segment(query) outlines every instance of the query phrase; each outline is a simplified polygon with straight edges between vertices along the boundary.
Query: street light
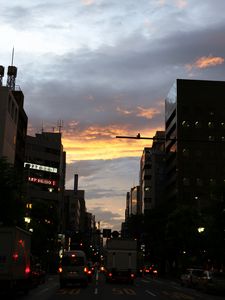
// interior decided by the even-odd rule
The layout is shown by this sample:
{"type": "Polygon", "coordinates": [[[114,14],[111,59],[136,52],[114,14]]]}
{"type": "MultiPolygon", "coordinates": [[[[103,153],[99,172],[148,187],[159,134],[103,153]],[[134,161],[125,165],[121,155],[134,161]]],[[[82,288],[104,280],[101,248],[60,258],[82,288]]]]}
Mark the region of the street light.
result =
{"type": "Polygon", "coordinates": [[[201,233],[205,231],[205,228],[203,227],[198,227],[198,229],[197,229],[199,233],[201,233]]]}

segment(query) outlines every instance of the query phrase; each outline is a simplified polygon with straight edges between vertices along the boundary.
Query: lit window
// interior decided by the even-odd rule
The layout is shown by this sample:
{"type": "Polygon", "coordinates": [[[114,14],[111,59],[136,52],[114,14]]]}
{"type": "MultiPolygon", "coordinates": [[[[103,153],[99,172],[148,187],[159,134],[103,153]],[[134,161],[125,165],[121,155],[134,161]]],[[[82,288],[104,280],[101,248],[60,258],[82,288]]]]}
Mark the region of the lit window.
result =
{"type": "Polygon", "coordinates": [[[190,127],[190,125],[188,121],[182,121],[182,123],[181,123],[183,127],[187,127],[185,128],[190,127]]]}
{"type": "Polygon", "coordinates": [[[211,128],[215,127],[214,126],[214,123],[210,121],[208,123],[208,127],[211,128]]]}
{"type": "Polygon", "coordinates": [[[221,125],[224,129],[225,125],[225,122],[221,122],[221,125]]]}
{"type": "Polygon", "coordinates": [[[201,126],[201,123],[198,121],[195,122],[195,127],[198,128],[202,127],[201,126]]]}
{"type": "Polygon", "coordinates": [[[225,141],[225,136],[222,136],[221,139],[221,141],[225,141]]]}
{"type": "Polygon", "coordinates": [[[208,135],[208,140],[210,141],[214,141],[215,139],[215,137],[210,135],[209,137],[208,135]]]}

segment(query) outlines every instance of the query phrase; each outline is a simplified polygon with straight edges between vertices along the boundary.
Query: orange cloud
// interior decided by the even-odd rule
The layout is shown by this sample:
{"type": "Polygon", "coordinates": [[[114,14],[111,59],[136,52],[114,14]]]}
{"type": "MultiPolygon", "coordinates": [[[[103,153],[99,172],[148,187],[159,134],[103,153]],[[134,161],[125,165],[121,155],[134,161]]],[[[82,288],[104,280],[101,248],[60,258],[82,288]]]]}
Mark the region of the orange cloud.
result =
{"type": "Polygon", "coordinates": [[[133,113],[131,112],[133,111],[126,110],[119,107],[117,107],[116,110],[120,113],[126,115],[133,113]]]}
{"type": "MultiPolygon", "coordinates": [[[[137,136],[138,131],[130,130],[123,128],[119,128],[115,125],[104,127],[92,126],[88,128],[83,131],[71,132],[67,131],[63,131],[63,143],[64,149],[67,154],[67,161],[68,163],[73,161],[80,160],[112,159],[124,157],[141,156],[144,147],[150,147],[152,143],[152,139],[146,140],[142,139],[136,140],[137,139],[116,138],[116,136],[130,136],[134,137],[137,136]]],[[[162,128],[156,128],[151,130],[147,129],[141,129],[141,136],[150,137],[154,137],[156,130],[162,130],[162,128]]]]}
{"type": "Polygon", "coordinates": [[[207,56],[204,56],[198,59],[192,64],[190,64],[186,65],[186,66],[188,70],[192,70],[194,68],[202,69],[212,67],[224,63],[224,58],[220,57],[214,57],[211,55],[207,56]]]}
{"type": "Polygon", "coordinates": [[[137,106],[138,111],[137,116],[146,118],[147,119],[151,119],[156,115],[161,113],[160,111],[154,108],[144,108],[140,106],[138,108],[137,106]]]}

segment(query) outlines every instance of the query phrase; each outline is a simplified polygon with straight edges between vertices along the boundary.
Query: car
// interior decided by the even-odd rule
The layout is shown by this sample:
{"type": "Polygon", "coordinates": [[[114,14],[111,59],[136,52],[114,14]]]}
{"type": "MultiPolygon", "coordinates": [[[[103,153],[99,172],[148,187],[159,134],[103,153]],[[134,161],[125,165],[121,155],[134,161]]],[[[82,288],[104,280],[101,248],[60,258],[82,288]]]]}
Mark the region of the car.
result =
{"type": "Polygon", "coordinates": [[[80,250],[73,250],[69,251],[65,251],[62,257],[59,267],[59,276],[60,288],[64,288],[66,285],[71,284],[75,284],[79,283],[81,286],[86,287],[88,284],[89,279],[88,278],[88,269],[86,255],[84,251],[80,250]]]}
{"type": "Polygon", "coordinates": [[[95,272],[95,268],[94,264],[90,261],[88,261],[87,264],[87,274],[89,281],[91,281],[93,277],[95,272]]]}
{"type": "Polygon", "coordinates": [[[158,267],[157,269],[156,265],[152,264],[148,264],[144,266],[143,266],[141,270],[142,275],[150,275],[154,277],[156,277],[158,274],[158,267]]]}
{"type": "Polygon", "coordinates": [[[187,268],[181,275],[180,279],[182,287],[183,286],[192,287],[196,287],[199,283],[199,278],[203,277],[204,273],[204,269],[200,268],[187,268]]]}
{"type": "Polygon", "coordinates": [[[30,279],[31,287],[35,287],[39,285],[40,284],[44,283],[46,278],[46,273],[41,264],[37,258],[33,256],[31,256],[31,262],[30,275],[30,279]]]}

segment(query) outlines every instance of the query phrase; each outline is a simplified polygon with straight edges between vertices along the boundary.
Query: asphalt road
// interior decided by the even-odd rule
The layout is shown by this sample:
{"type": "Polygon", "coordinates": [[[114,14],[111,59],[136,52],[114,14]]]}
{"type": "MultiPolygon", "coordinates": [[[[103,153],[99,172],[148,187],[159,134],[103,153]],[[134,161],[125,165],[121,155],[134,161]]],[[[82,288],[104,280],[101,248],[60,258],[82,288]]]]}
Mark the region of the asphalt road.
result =
{"type": "Polygon", "coordinates": [[[141,299],[156,300],[220,300],[225,299],[225,296],[210,295],[194,289],[183,287],[177,282],[170,280],[160,279],[162,278],[153,279],[150,277],[136,278],[134,285],[123,283],[106,283],[104,275],[98,272],[97,271],[93,279],[86,288],[80,287],[79,285],[69,286],[60,290],[58,275],[48,276],[46,283],[32,289],[28,295],[17,295],[16,298],[20,300],[74,300],[72,299],[81,300],[89,300],[93,299],[98,300],[113,300],[117,299],[126,300],[137,300],[141,299]]]}

